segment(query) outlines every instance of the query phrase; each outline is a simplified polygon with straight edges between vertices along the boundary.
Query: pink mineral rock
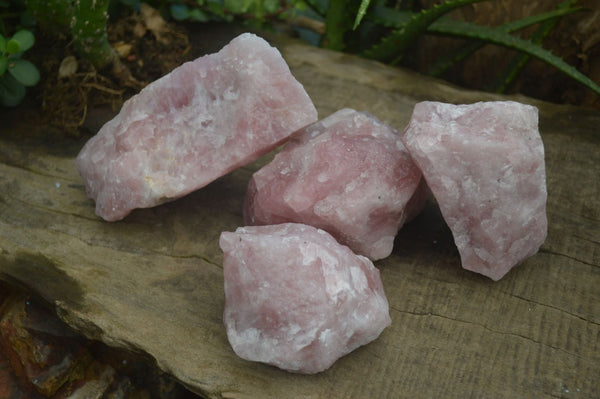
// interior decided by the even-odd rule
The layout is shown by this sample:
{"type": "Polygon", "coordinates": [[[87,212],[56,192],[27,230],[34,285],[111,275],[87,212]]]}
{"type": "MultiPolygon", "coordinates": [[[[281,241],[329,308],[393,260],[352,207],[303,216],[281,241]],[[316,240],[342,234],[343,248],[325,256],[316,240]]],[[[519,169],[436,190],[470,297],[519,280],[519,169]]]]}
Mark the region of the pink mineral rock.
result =
{"type": "Polygon", "coordinates": [[[375,260],[386,257],[391,253],[396,233],[408,217],[412,217],[422,208],[426,196],[421,194],[426,188],[425,184],[407,208],[409,202],[422,179],[421,174],[401,142],[399,133],[369,114],[348,109],[343,109],[295,134],[273,161],[255,173],[250,182],[244,205],[244,220],[247,225],[261,225],[288,222],[304,223],[326,230],[341,243],[348,246],[354,251],[375,260]]]}
{"type": "Polygon", "coordinates": [[[416,105],[410,122],[403,137],[403,141],[421,170],[439,205],[444,218],[451,229],[460,254],[463,267],[497,280],[504,276],[510,269],[538,251],[547,234],[546,201],[547,197],[545,175],[544,148],[538,129],[538,110],[533,106],[508,101],[504,102],[483,102],[470,105],[455,105],[432,102],[423,102],[416,105]]]}
{"type": "Polygon", "coordinates": [[[271,364],[286,370],[302,373],[317,373],[330,367],[337,359],[374,340],[391,322],[388,305],[378,271],[367,258],[354,254],[348,247],[340,245],[329,233],[307,225],[288,223],[271,226],[254,226],[239,228],[234,232],[222,232],[219,244],[224,252],[223,266],[226,298],[224,318],[228,338],[235,353],[244,359],[271,364]]]}
{"type": "Polygon", "coordinates": [[[96,136],[89,140],[77,158],[76,163],[86,185],[88,195],[96,201],[96,213],[110,222],[122,218],[135,208],[150,207],[182,196],[206,185],[217,178],[253,160],[276,147],[293,132],[317,119],[316,109],[300,83],[296,81],[279,52],[262,39],[252,34],[242,34],[233,40],[220,51],[184,64],[151,84],[124,104],[119,114],[103,126],[96,136]]]}

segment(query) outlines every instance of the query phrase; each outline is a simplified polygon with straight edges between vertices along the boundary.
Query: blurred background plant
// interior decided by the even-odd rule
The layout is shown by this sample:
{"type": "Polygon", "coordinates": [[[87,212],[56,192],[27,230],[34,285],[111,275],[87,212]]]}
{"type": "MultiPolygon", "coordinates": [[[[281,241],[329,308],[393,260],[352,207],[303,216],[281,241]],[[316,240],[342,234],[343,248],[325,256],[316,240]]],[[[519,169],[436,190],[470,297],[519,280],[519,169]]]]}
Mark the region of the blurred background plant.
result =
{"type": "Polygon", "coordinates": [[[39,71],[33,63],[27,60],[22,58],[23,54],[33,47],[35,40],[33,33],[29,30],[23,28],[24,25],[28,25],[26,16],[23,16],[22,13],[10,14],[10,5],[8,1],[0,1],[0,104],[4,106],[10,107],[18,105],[23,99],[26,93],[26,87],[34,86],[39,82],[40,78],[39,71]],[[11,17],[19,18],[18,30],[10,36],[2,19],[11,17]]]}
{"type": "Polygon", "coordinates": [[[552,31],[562,17],[587,10],[577,6],[577,0],[566,0],[556,5],[554,9],[514,20],[497,26],[488,26],[451,18],[448,14],[459,8],[489,0],[448,0],[435,3],[428,8],[416,0],[300,0],[280,1],[276,0],[210,1],[206,0],[184,1],[170,1],[169,9],[172,17],[178,20],[206,22],[214,19],[229,21],[239,19],[248,24],[271,27],[278,23],[284,22],[295,27],[298,34],[309,43],[334,50],[358,54],[387,63],[414,66],[413,54],[421,36],[428,35],[466,39],[464,44],[438,57],[427,68],[419,68],[422,72],[434,76],[441,76],[454,65],[462,61],[487,44],[501,46],[518,51],[507,66],[491,75],[484,89],[500,93],[506,92],[530,59],[534,57],[547,64],[599,95],[600,86],[559,57],[542,47],[542,42],[552,31]],[[531,27],[536,28],[523,39],[519,33],[531,27]]]}
{"type": "MultiPolygon", "coordinates": [[[[249,28],[290,31],[312,45],[359,55],[394,65],[406,66],[427,74],[448,78],[457,67],[474,58],[487,45],[499,46],[515,51],[501,67],[495,65],[485,73],[487,80],[477,88],[501,93],[510,90],[520,73],[533,58],[549,65],[558,72],[590,91],[597,99],[600,94],[600,86],[572,65],[542,46],[543,42],[554,30],[561,19],[576,13],[591,13],[599,10],[586,10],[575,0],[555,1],[543,11],[493,25],[472,22],[463,17],[478,3],[490,3],[490,7],[499,8],[509,0],[446,0],[442,1],[414,0],[148,0],[144,2],[135,0],[0,0],[1,20],[11,19],[10,28],[17,28],[23,19],[36,24],[33,33],[68,38],[80,60],[92,64],[95,70],[110,74],[122,86],[138,88],[144,85],[130,72],[131,65],[122,60],[127,57],[126,44],[110,42],[107,32],[110,17],[111,25],[116,17],[131,13],[143,14],[145,26],[160,40],[159,25],[168,21],[183,26],[198,23],[221,22],[242,24],[249,28]],[[442,43],[451,38],[455,41],[450,45],[442,45],[444,51],[424,44],[430,36],[442,43]]],[[[23,63],[22,50],[14,53],[2,50],[2,60],[21,60],[1,76],[8,76],[14,86],[14,79],[22,86],[31,85],[36,80],[31,78],[32,65],[23,63]],[[27,65],[28,73],[21,73],[19,65],[27,65]]],[[[9,28],[3,24],[1,28],[5,43],[10,41],[9,28]]]]}

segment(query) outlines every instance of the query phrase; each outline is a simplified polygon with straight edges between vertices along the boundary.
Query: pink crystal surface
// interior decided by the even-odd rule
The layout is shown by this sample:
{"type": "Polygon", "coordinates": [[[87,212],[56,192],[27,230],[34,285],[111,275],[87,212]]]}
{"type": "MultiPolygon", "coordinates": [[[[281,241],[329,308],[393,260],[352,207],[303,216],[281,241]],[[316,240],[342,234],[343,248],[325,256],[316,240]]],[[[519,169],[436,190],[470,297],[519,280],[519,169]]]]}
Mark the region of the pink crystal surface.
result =
{"type": "Polygon", "coordinates": [[[226,301],[224,319],[229,341],[236,354],[244,359],[267,363],[289,371],[304,373],[316,373],[327,369],[340,357],[376,339],[391,322],[388,304],[379,273],[368,258],[353,253],[348,247],[340,245],[329,233],[307,225],[288,223],[279,225],[242,227],[233,232],[222,232],[219,243],[224,253],[223,265],[226,301]]]}
{"type": "Polygon", "coordinates": [[[546,202],[547,197],[543,143],[538,130],[538,110],[533,106],[508,101],[504,102],[483,102],[467,105],[456,105],[433,102],[421,102],[415,106],[411,120],[402,138],[411,155],[420,168],[440,207],[443,217],[450,228],[459,251],[463,268],[483,274],[494,280],[499,280],[513,267],[537,252],[546,237],[547,231],[546,202]]]}
{"type": "Polygon", "coordinates": [[[369,114],[349,109],[343,109],[318,122],[307,127],[296,133],[294,137],[272,161],[252,176],[244,204],[244,220],[247,225],[263,225],[290,222],[309,224],[328,231],[341,243],[348,246],[354,251],[375,260],[386,257],[391,253],[397,231],[407,219],[422,209],[426,196],[418,195],[409,203],[422,179],[421,173],[410,157],[401,141],[399,132],[369,114]]]}
{"type": "Polygon", "coordinates": [[[111,222],[125,217],[132,209],[148,207],[180,197],[204,186],[221,176],[255,159],[279,145],[293,132],[317,119],[316,109],[300,83],[295,80],[281,54],[264,40],[252,34],[241,34],[219,51],[184,64],[149,85],[125,103],[117,116],[103,126],[97,134],[88,141],[76,159],[76,164],[85,183],[88,195],[96,201],[96,214],[111,222]]]}

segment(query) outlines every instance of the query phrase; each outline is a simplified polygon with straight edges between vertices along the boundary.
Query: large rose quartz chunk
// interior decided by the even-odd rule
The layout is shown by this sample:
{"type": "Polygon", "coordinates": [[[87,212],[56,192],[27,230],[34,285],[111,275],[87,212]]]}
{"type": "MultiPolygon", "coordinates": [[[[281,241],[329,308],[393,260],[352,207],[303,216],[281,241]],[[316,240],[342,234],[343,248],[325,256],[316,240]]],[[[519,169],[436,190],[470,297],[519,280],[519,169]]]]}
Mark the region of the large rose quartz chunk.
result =
{"type": "Polygon", "coordinates": [[[374,260],[386,257],[392,252],[395,235],[407,219],[414,216],[421,210],[426,198],[423,194],[427,189],[424,183],[419,186],[421,174],[401,142],[399,133],[370,114],[347,109],[343,109],[295,134],[273,161],[255,173],[250,182],[244,205],[244,220],[247,225],[262,225],[289,222],[305,223],[326,230],[341,243],[350,247],[353,251],[374,260]]]}
{"type": "Polygon", "coordinates": [[[252,34],[241,34],[218,52],[184,64],[151,84],[124,104],[119,114],[103,126],[96,136],[89,140],[77,157],[76,164],[85,182],[88,195],[96,201],[96,213],[110,222],[123,218],[134,208],[152,207],[162,202],[180,197],[206,185],[217,178],[253,160],[276,147],[293,132],[317,119],[316,109],[300,83],[296,81],[279,52],[262,39],[252,34]]]}
{"type": "Polygon", "coordinates": [[[244,359],[271,364],[286,370],[302,373],[316,373],[327,369],[339,358],[376,339],[391,322],[388,304],[378,271],[367,258],[354,254],[348,247],[340,245],[329,233],[307,225],[289,223],[280,225],[239,227],[235,232],[222,232],[219,244],[224,252],[223,266],[226,298],[224,320],[229,341],[236,354],[244,359]]]}
{"type": "Polygon", "coordinates": [[[538,129],[538,110],[532,106],[509,101],[505,102],[483,102],[470,105],[455,105],[432,102],[423,102],[416,105],[403,139],[413,158],[420,167],[429,186],[437,200],[444,218],[451,229],[460,254],[463,267],[497,280],[504,276],[511,268],[537,252],[546,237],[547,231],[546,202],[547,198],[543,144],[538,129]]]}

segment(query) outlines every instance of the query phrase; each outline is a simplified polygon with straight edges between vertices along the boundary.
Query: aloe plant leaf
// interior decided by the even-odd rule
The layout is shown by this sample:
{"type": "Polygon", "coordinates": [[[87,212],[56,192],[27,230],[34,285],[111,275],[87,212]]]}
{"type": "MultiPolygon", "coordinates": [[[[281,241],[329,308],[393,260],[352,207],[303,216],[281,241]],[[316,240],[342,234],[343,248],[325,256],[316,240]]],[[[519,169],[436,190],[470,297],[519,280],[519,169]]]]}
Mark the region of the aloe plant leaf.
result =
{"type": "Polygon", "coordinates": [[[406,16],[406,14],[394,13],[400,23],[392,33],[386,37],[378,44],[364,52],[365,56],[383,61],[391,61],[396,64],[402,57],[407,48],[414,42],[417,36],[425,32],[430,25],[449,12],[455,9],[470,4],[488,0],[453,0],[438,4],[429,9],[424,10],[418,13],[409,13],[410,17],[407,21],[401,22],[406,16]]]}
{"type": "MultiPolygon", "coordinates": [[[[505,92],[528,62],[531,57],[530,55],[523,53],[517,53],[511,60],[508,65],[496,78],[494,82],[487,89],[492,92],[503,93],[505,92]]],[[[544,20],[530,37],[531,42],[541,45],[546,37],[548,36],[557,24],[561,16],[556,16],[556,17],[544,20]]],[[[570,8],[570,6],[578,0],[565,0],[557,6],[556,11],[578,11],[582,8],[570,8]]]]}
{"type": "Polygon", "coordinates": [[[508,33],[503,29],[480,26],[469,22],[453,20],[444,20],[430,26],[427,32],[452,36],[477,39],[492,43],[516,50],[537,58],[559,70],[578,82],[584,85],[599,95],[600,95],[600,87],[589,78],[567,63],[561,58],[556,56],[539,45],[532,43],[531,41],[519,38],[508,33]]]}
{"type": "Polygon", "coordinates": [[[356,30],[366,13],[367,10],[370,4],[370,0],[362,0],[357,13],[353,28],[353,30],[356,30]]]}
{"type": "MultiPolygon", "coordinates": [[[[484,41],[472,39],[462,46],[446,55],[440,57],[431,65],[427,69],[424,73],[434,76],[439,76],[446,71],[449,67],[466,58],[485,45],[484,41]]],[[[502,29],[508,32],[514,32],[539,23],[544,23],[556,20],[560,17],[583,11],[582,7],[570,7],[568,8],[561,8],[554,10],[527,17],[498,26],[498,29],[502,29]]],[[[564,3],[572,3],[568,0],[564,3]]],[[[435,22],[433,26],[435,30],[435,22]]]]}

